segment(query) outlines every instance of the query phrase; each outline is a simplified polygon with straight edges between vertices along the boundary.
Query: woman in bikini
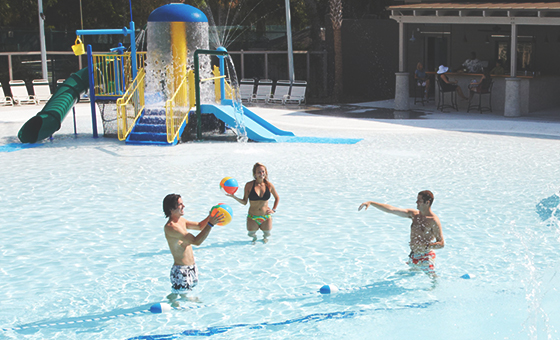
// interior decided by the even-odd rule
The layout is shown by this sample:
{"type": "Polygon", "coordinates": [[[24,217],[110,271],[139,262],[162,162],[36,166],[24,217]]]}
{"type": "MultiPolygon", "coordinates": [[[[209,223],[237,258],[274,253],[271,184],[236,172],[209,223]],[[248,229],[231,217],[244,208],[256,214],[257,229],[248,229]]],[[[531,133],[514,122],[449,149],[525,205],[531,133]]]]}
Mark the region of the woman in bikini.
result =
{"type": "Polygon", "coordinates": [[[253,167],[253,174],[254,180],[246,183],[244,190],[244,195],[242,200],[233,194],[226,194],[234,199],[243,205],[250,204],[247,217],[247,224],[248,236],[252,238],[252,244],[256,242],[257,238],[256,234],[259,229],[263,231],[263,242],[268,243],[268,238],[271,234],[272,224],[272,214],[275,213],[279,202],[279,197],[274,187],[268,179],[268,175],[266,167],[260,163],[256,163],[253,167]],[[275,201],[272,209],[267,205],[271,195],[274,196],[275,201]]]}

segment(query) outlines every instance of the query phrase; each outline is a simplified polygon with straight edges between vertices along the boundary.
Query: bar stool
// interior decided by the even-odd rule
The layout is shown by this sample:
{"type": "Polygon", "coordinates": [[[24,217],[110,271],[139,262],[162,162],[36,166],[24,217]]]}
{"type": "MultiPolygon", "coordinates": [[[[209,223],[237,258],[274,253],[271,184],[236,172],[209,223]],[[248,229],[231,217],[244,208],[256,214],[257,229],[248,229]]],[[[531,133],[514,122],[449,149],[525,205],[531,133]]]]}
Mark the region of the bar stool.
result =
{"type": "Polygon", "coordinates": [[[457,96],[456,87],[450,88],[444,91],[442,87],[441,82],[439,78],[436,79],[436,80],[439,92],[438,99],[437,109],[443,112],[444,107],[445,108],[452,108],[458,111],[457,96]],[[446,93],[450,95],[450,104],[445,104],[445,99],[446,93]]]}
{"type": "Polygon", "coordinates": [[[483,87],[479,86],[475,88],[470,89],[470,96],[467,111],[469,113],[471,109],[478,110],[481,114],[485,111],[492,112],[492,104],[491,106],[492,99],[491,95],[493,83],[492,80],[487,87],[485,86],[483,87]],[[482,95],[488,95],[489,99],[488,100],[488,106],[482,106],[482,95]],[[478,95],[478,105],[472,105],[473,100],[475,95],[478,95]]]}
{"type": "Polygon", "coordinates": [[[425,98],[426,82],[418,80],[416,80],[416,83],[414,93],[414,104],[415,106],[417,102],[421,102],[423,106],[426,100],[425,98]]]}

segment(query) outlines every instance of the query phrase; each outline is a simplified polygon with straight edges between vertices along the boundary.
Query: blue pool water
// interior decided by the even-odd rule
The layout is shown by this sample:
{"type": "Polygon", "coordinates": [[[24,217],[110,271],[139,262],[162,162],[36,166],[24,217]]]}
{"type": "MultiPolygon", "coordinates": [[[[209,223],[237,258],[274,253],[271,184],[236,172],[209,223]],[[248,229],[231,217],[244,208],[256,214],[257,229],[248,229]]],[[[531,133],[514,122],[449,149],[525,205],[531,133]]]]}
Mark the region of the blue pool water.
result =
{"type": "MultiPolygon", "coordinates": [[[[559,286],[560,225],[554,212],[541,218],[536,205],[558,192],[560,140],[387,126],[368,120],[346,120],[297,114],[290,118],[269,117],[274,123],[301,136],[364,139],[355,144],[278,143],[274,144],[206,142],[189,143],[167,148],[128,146],[111,139],[62,135],[37,147],[0,153],[0,254],[0,339],[181,339],[192,338],[235,339],[400,339],[429,337],[433,339],[518,339],[557,338],[560,327],[559,286]],[[183,195],[186,219],[203,220],[211,206],[223,202],[231,205],[235,214],[231,224],[215,228],[204,243],[194,250],[201,280],[192,295],[202,300],[162,314],[149,313],[150,306],[163,301],[170,291],[169,274],[172,259],[163,236],[164,217],[161,208],[163,196],[173,192],[183,195]],[[405,262],[408,253],[409,221],[373,209],[357,212],[358,205],[368,199],[414,209],[417,191],[431,189],[435,195],[433,210],[441,218],[446,247],[436,252],[437,285],[424,274],[409,272],[405,262]],[[246,209],[220,192],[219,181],[229,175],[241,183],[251,180],[251,167],[257,161],[265,164],[281,198],[269,244],[250,245],[245,229],[246,209]],[[326,283],[340,287],[340,293],[321,296],[317,290],[326,283]]],[[[5,137],[3,146],[15,141],[5,137]]]]}

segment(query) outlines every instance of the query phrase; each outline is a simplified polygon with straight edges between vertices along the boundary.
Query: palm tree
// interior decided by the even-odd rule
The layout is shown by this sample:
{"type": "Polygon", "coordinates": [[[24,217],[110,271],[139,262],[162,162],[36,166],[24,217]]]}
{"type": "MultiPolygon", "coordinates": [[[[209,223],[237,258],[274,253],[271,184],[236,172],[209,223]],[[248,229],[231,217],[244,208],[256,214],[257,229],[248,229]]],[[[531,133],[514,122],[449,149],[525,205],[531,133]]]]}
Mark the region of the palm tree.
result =
{"type": "Polygon", "coordinates": [[[342,0],[330,0],[329,4],[330,6],[330,15],[333,29],[334,41],[335,63],[335,71],[334,94],[335,100],[339,100],[342,94],[343,85],[342,80],[342,45],[341,36],[342,14],[342,0]]]}

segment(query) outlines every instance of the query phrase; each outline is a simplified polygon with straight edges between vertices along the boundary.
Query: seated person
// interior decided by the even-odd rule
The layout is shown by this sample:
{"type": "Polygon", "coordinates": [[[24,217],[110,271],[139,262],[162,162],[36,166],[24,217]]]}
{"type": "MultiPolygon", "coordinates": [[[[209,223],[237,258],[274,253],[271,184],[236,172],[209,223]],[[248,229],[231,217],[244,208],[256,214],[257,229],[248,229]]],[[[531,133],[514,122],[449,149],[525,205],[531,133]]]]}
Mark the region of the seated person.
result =
{"type": "Polygon", "coordinates": [[[448,92],[455,91],[462,99],[466,100],[468,99],[463,93],[461,87],[457,85],[458,81],[456,80],[452,82],[448,78],[445,74],[448,70],[448,67],[443,66],[445,65],[440,65],[438,70],[437,73],[437,77],[441,86],[442,91],[444,92],[448,92]]]}
{"type": "Polygon", "coordinates": [[[488,68],[484,68],[482,77],[478,80],[471,82],[468,86],[470,94],[469,99],[470,97],[471,100],[474,95],[474,93],[487,93],[489,89],[490,85],[492,81],[489,69],[488,68]]]}
{"type": "Polygon", "coordinates": [[[466,60],[462,65],[464,67],[464,71],[470,73],[478,73],[482,70],[481,62],[478,60],[475,52],[471,52],[471,58],[466,60]]]}
{"type": "Polygon", "coordinates": [[[499,59],[496,63],[495,67],[490,71],[490,74],[499,75],[503,75],[505,74],[505,70],[502,65],[502,61],[500,60],[499,59]]]}
{"type": "Polygon", "coordinates": [[[415,78],[417,82],[417,86],[423,86],[425,87],[424,92],[424,96],[427,101],[428,99],[428,94],[430,84],[430,80],[427,75],[423,68],[423,63],[419,62],[418,61],[417,68],[415,71],[415,78]]]}

